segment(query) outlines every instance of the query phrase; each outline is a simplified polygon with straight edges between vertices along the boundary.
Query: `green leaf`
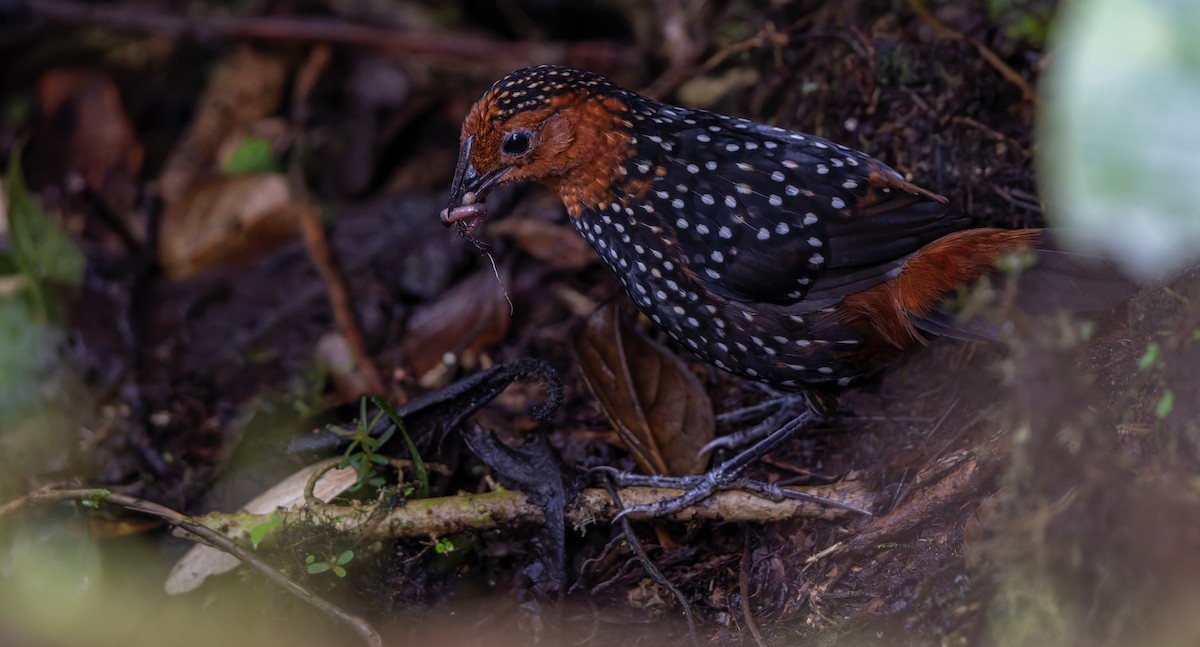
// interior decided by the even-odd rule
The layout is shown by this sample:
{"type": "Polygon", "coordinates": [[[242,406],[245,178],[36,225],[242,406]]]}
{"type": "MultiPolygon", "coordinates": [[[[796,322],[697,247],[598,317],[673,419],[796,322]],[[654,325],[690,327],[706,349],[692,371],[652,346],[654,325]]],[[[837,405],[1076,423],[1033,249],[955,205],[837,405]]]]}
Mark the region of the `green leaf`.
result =
{"type": "Polygon", "coordinates": [[[1163,393],[1158,402],[1155,409],[1155,414],[1158,419],[1166,418],[1173,411],[1174,401],[1174,396],[1173,391],[1168,390],[1163,393]]]}
{"type": "Polygon", "coordinates": [[[1138,367],[1139,370],[1145,370],[1153,365],[1158,359],[1160,355],[1160,346],[1155,342],[1150,342],[1139,362],[1138,367]]]}
{"type": "Polygon", "coordinates": [[[1040,114],[1037,146],[1039,181],[1060,242],[1076,244],[1080,250],[1106,253],[1128,271],[1152,281],[1195,263],[1200,256],[1200,220],[1194,180],[1200,172],[1200,120],[1195,119],[1200,93],[1200,3],[1184,0],[1090,0],[1064,3],[1055,20],[1054,63],[1038,81],[1046,109],[1040,114]]]}
{"type": "Polygon", "coordinates": [[[250,539],[253,548],[257,549],[260,542],[273,530],[277,528],[281,525],[282,521],[280,517],[277,513],[272,513],[268,520],[253,527],[250,532],[250,539]]]}
{"type": "Polygon", "coordinates": [[[413,466],[414,475],[418,484],[415,498],[427,498],[429,493],[428,475],[423,461],[413,441],[407,432],[402,420],[397,415],[393,407],[383,398],[379,396],[372,396],[372,401],[379,408],[384,411],[395,427],[401,434],[409,451],[413,466]]]}
{"type": "Polygon", "coordinates": [[[306,556],[305,563],[308,564],[312,565],[315,561],[315,556],[310,554],[306,556]]]}
{"type": "Polygon", "coordinates": [[[344,567],[337,565],[332,566],[332,570],[335,575],[340,578],[344,578],[347,573],[344,567]]]}
{"type": "Polygon", "coordinates": [[[344,565],[350,562],[354,557],[354,552],[351,550],[346,550],[337,557],[336,563],[339,565],[344,565]]]}
{"type": "Polygon", "coordinates": [[[76,287],[81,284],[86,262],[85,258],[73,241],[50,220],[25,185],[21,164],[21,151],[18,145],[11,155],[5,189],[9,203],[8,223],[14,264],[27,281],[27,292],[34,312],[44,320],[57,316],[57,305],[50,302],[46,288],[51,285],[76,287]]]}
{"type": "Polygon", "coordinates": [[[333,566],[326,562],[314,562],[307,565],[307,572],[310,574],[317,574],[331,570],[333,566]]]}
{"type": "Polygon", "coordinates": [[[273,144],[270,140],[264,138],[248,136],[241,141],[230,156],[221,167],[222,172],[229,175],[233,175],[269,171],[281,171],[282,167],[275,155],[273,144]]]}
{"type": "Polygon", "coordinates": [[[106,489],[100,489],[92,495],[81,500],[80,503],[83,507],[91,509],[99,509],[111,492],[106,489]]]}
{"type": "Polygon", "coordinates": [[[383,433],[379,435],[378,440],[379,445],[381,446],[388,442],[394,435],[396,430],[396,426],[389,426],[383,433]]]}

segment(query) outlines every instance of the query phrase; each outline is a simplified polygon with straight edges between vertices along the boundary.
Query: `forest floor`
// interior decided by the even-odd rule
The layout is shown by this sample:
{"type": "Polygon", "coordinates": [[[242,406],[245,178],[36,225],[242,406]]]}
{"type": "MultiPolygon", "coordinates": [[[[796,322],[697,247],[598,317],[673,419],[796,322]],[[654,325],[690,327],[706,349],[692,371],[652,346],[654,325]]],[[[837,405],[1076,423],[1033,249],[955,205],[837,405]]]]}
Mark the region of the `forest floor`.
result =
{"type": "MultiPolygon", "coordinates": [[[[742,3],[463,2],[448,10],[431,3],[196,2],[184,17],[167,1],[0,3],[0,156],[23,148],[25,185],[73,248],[39,247],[42,258],[82,253],[87,265],[70,289],[46,291],[40,319],[3,283],[0,325],[13,339],[0,361],[0,493],[5,501],[45,483],[67,481],[109,488],[190,513],[233,510],[314,458],[286,451],[290,441],[325,425],[353,425],[363,393],[381,393],[398,406],[504,364],[532,357],[554,370],[565,394],[549,421],[532,415],[554,379],[525,375],[503,393],[440,401],[412,419],[410,431],[424,460],[444,466],[429,484],[442,497],[499,488],[470,438],[488,430],[513,447],[547,437],[569,493],[587,484],[587,467],[638,468],[609,419],[620,416],[586,372],[612,370],[635,382],[645,360],[667,367],[656,398],[721,413],[758,402],[763,393],[689,357],[634,314],[617,281],[567,223],[557,197],[532,188],[504,189],[491,197],[482,248],[456,238],[438,220],[454,170],[461,118],[493,79],[524,65],[553,61],[590,68],[665,100],[810,132],[867,152],[963,208],[983,226],[1044,225],[1034,165],[1037,92],[1054,2],[907,3],[861,0],[742,3]],[[644,355],[616,366],[594,359],[626,349],[644,355]]],[[[840,417],[771,454],[751,475],[791,486],[851,484],[870,494],[873,515],[821,515],[769,523],[635,522],[636,537],[691,611],[700,644],[787,645],[1193,645],[1198,636],[1200,507],[1200,275],[1140,291],[1100,322],[1020,321],[1003,348],[937,339],[839,402],[840,417]]],[[[268,560],[379,627],[389,642],[443,640],[455,644],[688,644],[689,629],[676,596],[633,559],[619,527],[599,522],[559,537],[539,527],[509,527],[356,546],[343,579],[308,569],[304,560],[341,553],[346,537],[308,527],[291,530],[268,560]]],[[[186,545],[159,525],[127,518],[26,514],[35,531],[0,527],[0,540],[43,535],[57,547],[90,535],[116,591],[154,588],[186,545]]],[[[236,639],[260,641],[311,624],[313,645],[340,635],[264,582],[246,574],[183,599],[195,624],[208,614],[261,612],[265,625],[236,639]]],[[[63,634],[0,612],[0,636],[37,645],[63,634]]],[[[650,429],[648,441],[669,462],[694,447],[650,429]]],[[[13,274],[18,241],[0,241],[0,274],[13,274]]],[[[0,582],[22,562],[0,557],[0,582]]]]}

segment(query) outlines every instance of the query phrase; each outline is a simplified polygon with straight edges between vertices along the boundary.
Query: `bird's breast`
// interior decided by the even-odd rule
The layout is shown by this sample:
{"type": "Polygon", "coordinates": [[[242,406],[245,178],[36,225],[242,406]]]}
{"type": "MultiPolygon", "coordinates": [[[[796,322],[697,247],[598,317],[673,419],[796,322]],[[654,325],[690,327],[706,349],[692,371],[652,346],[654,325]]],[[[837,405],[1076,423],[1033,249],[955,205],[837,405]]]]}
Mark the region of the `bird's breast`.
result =
{"type": "MultiPolygon", "coordinates": [[[[717,245],[705,247],[681,240],[678,226],[655,212],[638,212],[636,207],[614,202],[601,209],[587,209],[571,221],[615,274],[638,308],[678,344],[713,365],[746,378],[788,389],[827,383],[847,384],[861,372],[850,361],[862,338],[837,318],[833,307],[814,308],[806,302],[784,305],[732,299],[721,290],[719,270],[706,271],[720,265],[713,257],[722,258],[730,250],[717,245]]],[[[720,226],[689,223],[688,229],[708,229],[708,234],[721,241],[720,226]]]]}

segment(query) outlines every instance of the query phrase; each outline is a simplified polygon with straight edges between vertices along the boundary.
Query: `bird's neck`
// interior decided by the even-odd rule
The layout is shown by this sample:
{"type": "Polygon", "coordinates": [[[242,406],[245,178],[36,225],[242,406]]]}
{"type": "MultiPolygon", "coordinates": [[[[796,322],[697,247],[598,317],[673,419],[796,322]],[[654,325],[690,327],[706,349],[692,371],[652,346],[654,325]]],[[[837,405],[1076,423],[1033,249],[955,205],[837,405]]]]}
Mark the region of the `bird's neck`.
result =
{"type": "Polygon", "coordinates": [[[561,110],[559,123],[570,124],[570,145],[563,158],[563,167],[558,172],[544,176],[540,182],[558,193],[571,216],[578,219],[587,209],[596,209],[613,201],[615,195],[627,195],[633,192],[644,191],[646,187],[632,186],[626,163],[635,151],[636,143],[630,118],[630,107],[617,96],[598,96],[581,101],[567,110],[561,110]]]}

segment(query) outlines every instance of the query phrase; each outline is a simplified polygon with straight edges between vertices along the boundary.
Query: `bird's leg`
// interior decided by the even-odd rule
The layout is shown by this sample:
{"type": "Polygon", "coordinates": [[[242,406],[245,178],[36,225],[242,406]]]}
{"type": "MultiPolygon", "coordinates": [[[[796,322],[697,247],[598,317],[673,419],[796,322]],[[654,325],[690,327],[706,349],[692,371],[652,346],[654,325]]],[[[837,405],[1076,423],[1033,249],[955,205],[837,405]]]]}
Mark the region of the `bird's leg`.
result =
{"type": "MultiPolygon", "coordinates": [[[[654,518],[670,516],[706,499],[719,491],[735,489],[744,490],[764,498],[777,501],[787,498],[802,498],[836,507],[863,512],[835,501],[757,481],[742,478],[741,474],[748,466],[762,458],[816,420],[823,418],[827,409],[827,399],[802,398],[806,407],[797,413],[793,410],[789,419],[749,447],[704,474],[680,477],[638,475],[620,471],[607,467],[595,468],[595,470],[609,475],[617,485],[624,487],[648,487],[682,489],[685,493],[675,498],[655,503],[626,508],[617,515],[617,519],[633,514],[654,518]]],[[[781,411],[777,411],[769,418],[776,418],[781,411]]]]}
{"type": "Polygon", "coordinates": [[[717,425],[725,427],[752,424],[714,439],[706,444],[699,450],[698,455],[703,456],[718,448],[731,449],[742,447],[765,437],[788,421],[809,410],[804,397],[792,394],[780,394],[761,402],[721,414],[717,416],[717,425]]]}
{"type": "Polygon", "coordinates": [[[726,427],[751,423],[755,424],[714,439],[702,447],[698,454],[703,456],[718,448],[732,449],[741,447],[765,437],[788,421],[794,419],[804,412],[810,412],[814,423],[824,422],[834,407],[833,400],[824,394],[810,393],[793,393],[781,392],[758,384],[768,397],[761,402],[717,415],[717,424],[726,427]]]}

